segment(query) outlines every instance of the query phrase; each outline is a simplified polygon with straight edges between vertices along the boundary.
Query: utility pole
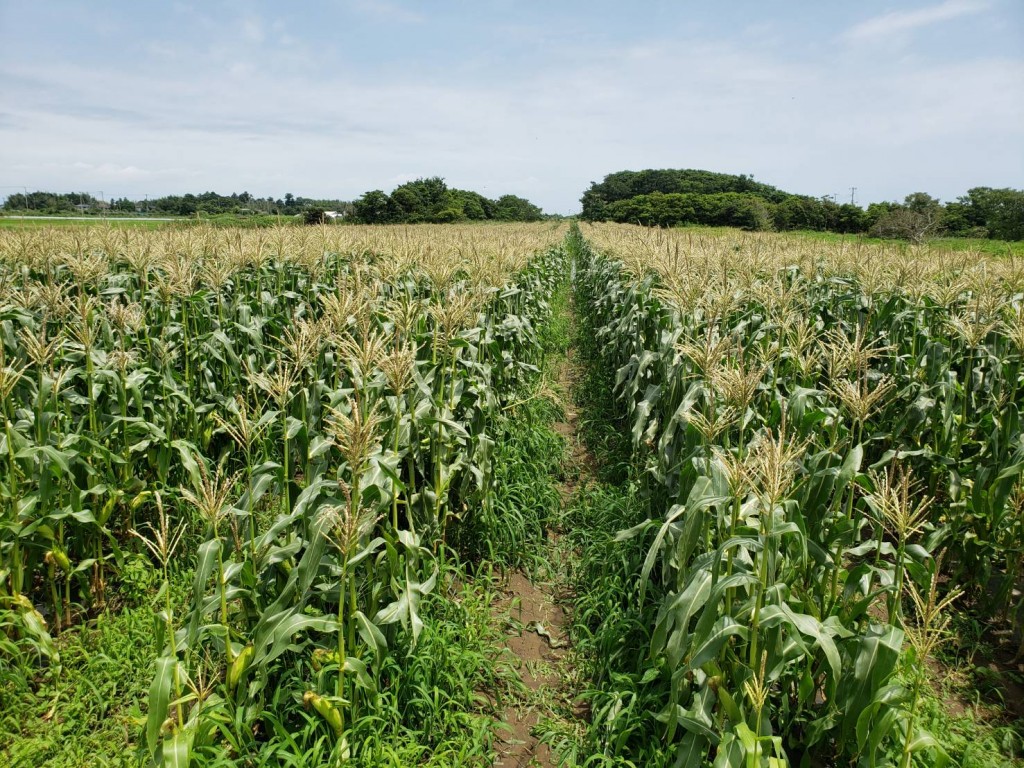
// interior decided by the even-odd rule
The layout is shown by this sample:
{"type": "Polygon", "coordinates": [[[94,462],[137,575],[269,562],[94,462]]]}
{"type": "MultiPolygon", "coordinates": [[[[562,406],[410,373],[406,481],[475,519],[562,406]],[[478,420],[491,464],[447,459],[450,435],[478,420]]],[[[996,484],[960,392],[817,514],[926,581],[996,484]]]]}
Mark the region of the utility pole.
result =
{"type": "Polygon", "coordinates": [[[850,188],[851,194],[850,201],[851,205],[855,205],[855,198],[856,188],[857,187],[853,186],[850,188]]]}
{"type": "Polygon", "coordinates": [[[5,185],[0,187],[0,189],[22,189],[24,195],[26,208],[28,204],[28,196],[27,187],[23,185],[5,185]]]}

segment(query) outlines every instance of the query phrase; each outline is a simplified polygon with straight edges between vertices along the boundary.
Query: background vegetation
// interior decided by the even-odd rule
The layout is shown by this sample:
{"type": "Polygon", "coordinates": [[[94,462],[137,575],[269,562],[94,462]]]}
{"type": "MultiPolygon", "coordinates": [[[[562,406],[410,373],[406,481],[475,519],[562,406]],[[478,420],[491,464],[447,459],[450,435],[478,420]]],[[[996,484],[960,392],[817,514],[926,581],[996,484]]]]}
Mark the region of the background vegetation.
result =
{"type": "Polygon", "coordinates": [[[1010,240],[1024,240],[1024,190],[975,187],[955,201],[944,204],[922,191],[907,196],[902,202],[872,203],[865,209],[852,203],[839,203],[832,199],[792,194],[753,180],[750,176],[715,173],[702,170],[646,170],[611,173],[601,183],[593,183],[583,195],[581,219],[666,227],[684,225],[732,226],[750,230],[812,230],[842,233],[864,233],[883,238],[895,238],[919,242],[939,235],[1010,240]]]}
{"type": "Polygon", "coordinates": [[[354,218],[366,224],[478,221],[539,221],[544,217],[541,209],[523,198],[508,194],[493,201],[475,192],[448,188],[442,178],[432,177],[401,184],[389,195],[380,190],[374,190],[366,193],[354,203],[354,218]]]}
{"type": "Polygon", "coordinates": [[[217,218],[230,217],[232,225],[245,225],[246,220],[262,226],[272,226],[278,216],[302,216],[306,223],[317,224],[333,221],[325,212],[333,212],[337,219],[366,224],[410,223],[448,223],[470,221],[525,222],[540,221],[544,216],[540,208],[523,198],[505,194],[494,201],[476,192],[449,188],[441,177],[414,180],[399,186],[389,195],[381,190],[368,191],[355,202],[332,199],[315,199],[295,196],[288,192],[282,199],[254,197],[247,192],[222,195],[212,192],[198,194],[173,195],[143,200],[120,198],[105,201],[88,193],[66,193],[38,192],[11,194],[4,203],[1,211],[10,214],[130,216],[134,215],[217,218]]]}

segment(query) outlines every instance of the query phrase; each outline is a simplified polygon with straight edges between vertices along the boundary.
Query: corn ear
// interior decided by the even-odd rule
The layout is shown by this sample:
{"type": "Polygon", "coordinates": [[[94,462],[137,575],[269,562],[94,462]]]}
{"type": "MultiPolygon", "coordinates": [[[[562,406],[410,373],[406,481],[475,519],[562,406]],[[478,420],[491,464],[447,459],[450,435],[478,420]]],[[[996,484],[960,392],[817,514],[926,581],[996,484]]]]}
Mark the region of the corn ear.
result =
{"type": "Polygon", "coordinates": [[[227,683],[229,691],[234,692],[242,678],[252,662],[255,652],[255,647],[252,645],[247,645],[236,657],[231,664],[227,673],[227,683]]]}
{"type": "Polygon", "coordinates": [[[334,732],[336,736],[340,737],[343,731],[343,722],[341,713],[332,703],[322,696],[311,691],[307,691],[303,697],[303,701],[306,706],[311,707],[321,716],[334,732]]]}

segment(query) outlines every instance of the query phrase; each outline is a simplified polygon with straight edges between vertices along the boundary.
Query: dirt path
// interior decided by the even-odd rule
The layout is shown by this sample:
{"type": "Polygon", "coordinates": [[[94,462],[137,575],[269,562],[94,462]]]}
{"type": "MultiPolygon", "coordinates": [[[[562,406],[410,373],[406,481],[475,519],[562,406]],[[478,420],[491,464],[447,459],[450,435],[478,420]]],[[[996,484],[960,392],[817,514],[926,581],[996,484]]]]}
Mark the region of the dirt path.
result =
{"type": "Polygon", "coordinates": [[[542,744],[535,730],[542,720],[557,717],[566,702],[567,684],[570,677],[566,628],[567,621],[563,609],[556,603],[551,582],[533,583],[524,573],[516,572],[510,576],[503,598],[495,606],[506,626],[506,647],[512,664],[519,674],[525,690],[508,705],[503,714],[504,729],[498,744],[495,765],[501,768],[516,768],[528,766],[557,766],[558,762],[547,744],[542,744]]]}
{"type": "MultiPolygon", "coordinates": [[[[571,604],[566,577],[566,551],[561,547],[557,529],[549,533],[542,566],[533,577],[519,571],[509,575],[501,598],[495,604],[495,619],[505,631],[507,657],[523,682],[523,689],[505,709],[495,763],[496,768],[548,767],[562,765],[549,745],[542,742],[538,729],[550,733],[576,731],[585,713],[577,700],[578,686],[574,672],[568,629],[568,618],[562,606],[571,604]]],[[[552,426],[566,440],[567,450],[563,476],[558,485],[563,505],[568,504],[578,486],[590,473],[591,459],[580,442],[577,429],[577,412],[571,401],[576,371],[571,347],[557,365],[556,389],[564,411],[563,419],[552,426]]]]}

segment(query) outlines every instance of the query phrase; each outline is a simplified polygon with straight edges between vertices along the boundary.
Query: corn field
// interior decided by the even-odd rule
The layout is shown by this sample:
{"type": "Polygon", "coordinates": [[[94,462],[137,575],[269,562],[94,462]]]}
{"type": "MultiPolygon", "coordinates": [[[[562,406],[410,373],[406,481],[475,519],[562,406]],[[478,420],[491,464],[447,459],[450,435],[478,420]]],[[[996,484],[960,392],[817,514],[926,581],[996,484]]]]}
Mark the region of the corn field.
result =
{"type": "Polygon", "coordinates": [[[649,733],[670,750],[669,764],[731,766],[831,764],[942,765],[947,758],[940,744],[915,721],[923,675],[901,686],[893,675],[902,651],[921,669],[947,637],[949,615],[964,609],[1021,627],[1021,568],[1024,557],[1024,453],[1018,397],[1024,351],[1024,263],[919,249],[835,244],[734,233],[717,236],[616,226],[592,226],[574,244],[577,302],[594,335],[598,364],[610,373],[648,508],[647,518],[617,535],[619,546],[641,541],[632,594],[648,611],[652,624],[635,628],[622,656],[642,659],[640,689],[608,697],[596,714],[608,755],[649,733]],[[651,719],[641,722],[628,711],[639,696],[651,719]]]}
{"type": "Polygon", "coordinates": [[[2,512],[0,531],[0,653],[8,664],[60,667],[60,632],[104,611],[132,551],[148,555],[160,574],[154,605],[156,661],[142,740],[147,761],[180,767],[215,744],[225,756],[244,754],[263,729],[288,731],[290,718],[318,719],[326,752],[337,759],[374,749],[348,742],[352,721],[376,715],[394,667],[420,637],[420,604],[435,588],[452,529],[490,511],[495,416],[523,391],[538,363],[538,326],[545,322],[551,290],[564,272],[557,227],[333,228],[329,229],[3,232],[0,236],[0,395],[3,399],[2,512]],[[182,558],[195,564],[184,610],[175,610],[171,573],[182,558]]]}
{"type": "MultiPolygon", "coordinates": [[[[517,684],[500,663],[491,575],[547,559],[553,528],[563,533],[576,681],[564,729],[539,723],[560,764],[596,766],[940,766],[953,761],[922,715],[934,663],[958,614],[1001,628],[1024,657],[1024,449],[1019,410],[1024,348],[1024,263],[972,254],[754,234],[547,224],[448,226],[0,230],[0,761],[45,764],[27,734],[33,723],[61,723],[71,702],[54,693],[75,668],[109,658],[71,641],[140,606],[145,611],[145,691],[123,724],[125,751],[110,765],[184,766],[327,765],[493,765],[499,710],[517,684]],[[608,410],[581,415],[583,439],[617,476],[616,489],[571,470],[551,423],[569,398],[549,381],[553,326],[566,320],[572,291],[582,376],[569,395],[608,410]],[[19,719],[20,702],[48,698],[40,717],[19,719]]],[[[112,694],[96,689],[92,728],[110,711],[112,694]]]]}

